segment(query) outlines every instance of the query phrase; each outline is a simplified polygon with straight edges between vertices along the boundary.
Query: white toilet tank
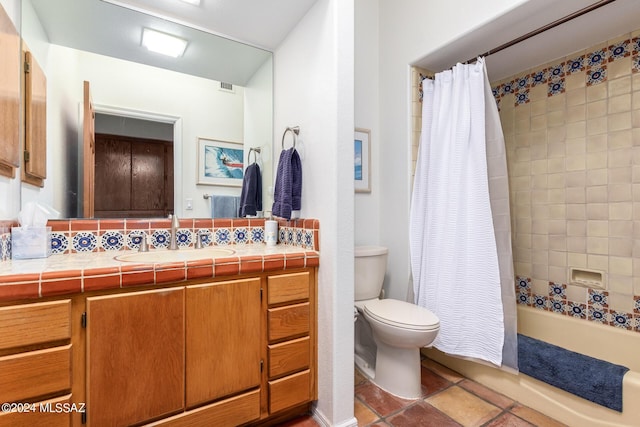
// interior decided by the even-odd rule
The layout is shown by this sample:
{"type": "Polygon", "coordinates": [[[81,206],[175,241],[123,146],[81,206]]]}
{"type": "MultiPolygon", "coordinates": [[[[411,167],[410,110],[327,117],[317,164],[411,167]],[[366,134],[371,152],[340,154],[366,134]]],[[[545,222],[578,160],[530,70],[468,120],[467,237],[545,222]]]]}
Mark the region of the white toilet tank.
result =
{"type": "Polygon", "coordinates": [[[357,246],[354,248],[355,262],[355,301],[379,298],[382,287],[386,270],[388,249],[380,246],[357,246]]]}

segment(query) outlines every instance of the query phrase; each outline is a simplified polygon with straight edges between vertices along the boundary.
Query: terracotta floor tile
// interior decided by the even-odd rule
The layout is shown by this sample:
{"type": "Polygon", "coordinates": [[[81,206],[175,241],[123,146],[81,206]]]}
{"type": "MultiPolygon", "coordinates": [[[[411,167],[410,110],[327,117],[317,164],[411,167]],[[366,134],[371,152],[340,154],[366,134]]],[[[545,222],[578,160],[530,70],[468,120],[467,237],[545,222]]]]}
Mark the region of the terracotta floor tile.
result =
{"type": "Polygon", "coordinates": [[[474,381],[466,379],[457,384],[461,387],[465,389],[495,405],[501,408],[506,409],[514,404],[513,400],[486,387],[474,381]]]}
{"type": "Polygon", "coordinates": [[[485,401],[457,386],[453,386],[424,400],[426,401],[458,422],[466,427],[473,427],[480,426],[489,421],[500,413],[501,409],[485,401]]]}
{"type": "Polygon", "coordinates": [[[402,399],[392,395],[379,388],[369,381],[356,387],[355,392],[355,396],[379,415],[384,417],[405,407],[412,401],[402,399]]]}
{"type": "Polygon", "coordinates": [[[424,367],[421,368],[421,373],[422,395],[425,397],[433,394],[443,390],[452,385],[452,382],[435,373],[431,370],[424,367]]]}
{"type": "Polygon", "coordinates": [[[442,377],[454,383],[456,383],[466,378],[458,373],[430,359],[423,359],[421,363],[423,367],[428,368],[442,377]]]}
{"type": "Polygon", "coordinates": [[[489,424],[486,425],[486,427],[535,427],[535,426],[524,420],[510,413],[504,413],[489,424]]]}
{"type": "Polygon", "coordinates": [[[460,424],[447,416],[440,411],[424,401],[421,401],[410,406],[401,412],[388,418],[386,422],[395,427],[412,427],[416,426],[433,427],[460,427],[460,424]]]}
{"type": "Polygon", "coordinates": [[[524,419],[537,426],[550,427],[564,427],[565,425],[539,412],[527,407],[518,404],[510,410],[510,412],[524,419]]]}
{"type": "Polygon", "coordinates": [[[354,404],[354,415],[358,422],[358,426],[364,426],[369,425],[375,421],[379,420],[380,417],[376,414],[363,403],[357,399],[355,399],[354,404]]]}

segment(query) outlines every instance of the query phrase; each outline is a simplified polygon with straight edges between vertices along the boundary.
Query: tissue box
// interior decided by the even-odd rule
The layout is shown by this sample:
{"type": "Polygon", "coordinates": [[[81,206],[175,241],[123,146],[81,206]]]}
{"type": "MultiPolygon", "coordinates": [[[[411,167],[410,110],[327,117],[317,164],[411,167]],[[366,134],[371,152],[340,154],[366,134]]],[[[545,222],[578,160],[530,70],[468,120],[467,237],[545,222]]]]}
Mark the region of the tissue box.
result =
{"type": "Polygon", "coordinates": [[[51,253],[51,227],[31,227],[27,228],[17,227],[12,227],[11,238],[11,244],[12,260],[20,259],[43,258],[49,257],[51,253]]]}

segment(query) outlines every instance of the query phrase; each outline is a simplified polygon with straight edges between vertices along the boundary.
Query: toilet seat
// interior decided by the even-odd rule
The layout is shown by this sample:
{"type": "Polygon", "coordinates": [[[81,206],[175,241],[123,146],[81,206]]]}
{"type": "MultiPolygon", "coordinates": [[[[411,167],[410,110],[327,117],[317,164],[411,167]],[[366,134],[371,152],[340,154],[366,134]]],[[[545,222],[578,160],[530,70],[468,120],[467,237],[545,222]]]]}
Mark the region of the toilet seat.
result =
{"type": "Polygon", "coordinates": [[[364,306],[364,310],[367,315],[376,320],[383,323],[401,328],[424,331],[434,330],[439,329],[439,319],[431,312],[427,309],[408,302],[392,299],[377,300],[367,301],[364,306]]]}

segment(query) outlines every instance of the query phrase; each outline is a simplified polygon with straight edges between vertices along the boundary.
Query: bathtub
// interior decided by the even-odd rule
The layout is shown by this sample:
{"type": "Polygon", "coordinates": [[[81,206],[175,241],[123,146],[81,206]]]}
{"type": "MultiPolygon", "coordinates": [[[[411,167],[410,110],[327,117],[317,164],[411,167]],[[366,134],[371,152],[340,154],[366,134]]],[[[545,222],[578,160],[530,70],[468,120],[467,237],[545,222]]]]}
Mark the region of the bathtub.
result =
{"type": "Polygon", "coordinates": [[[623,413],[614,411],[522,374],[516,375],[485,365],[449,356],[435,349],[422,349],[424,355],[498,392],[570,426],[583,427],[640,427],[640,333],[603,325],[525,306],[518,306],[518,331],[523,334],[576,352],[624,366],[630,369],[625,375],[623,381],[623,413]]]}

